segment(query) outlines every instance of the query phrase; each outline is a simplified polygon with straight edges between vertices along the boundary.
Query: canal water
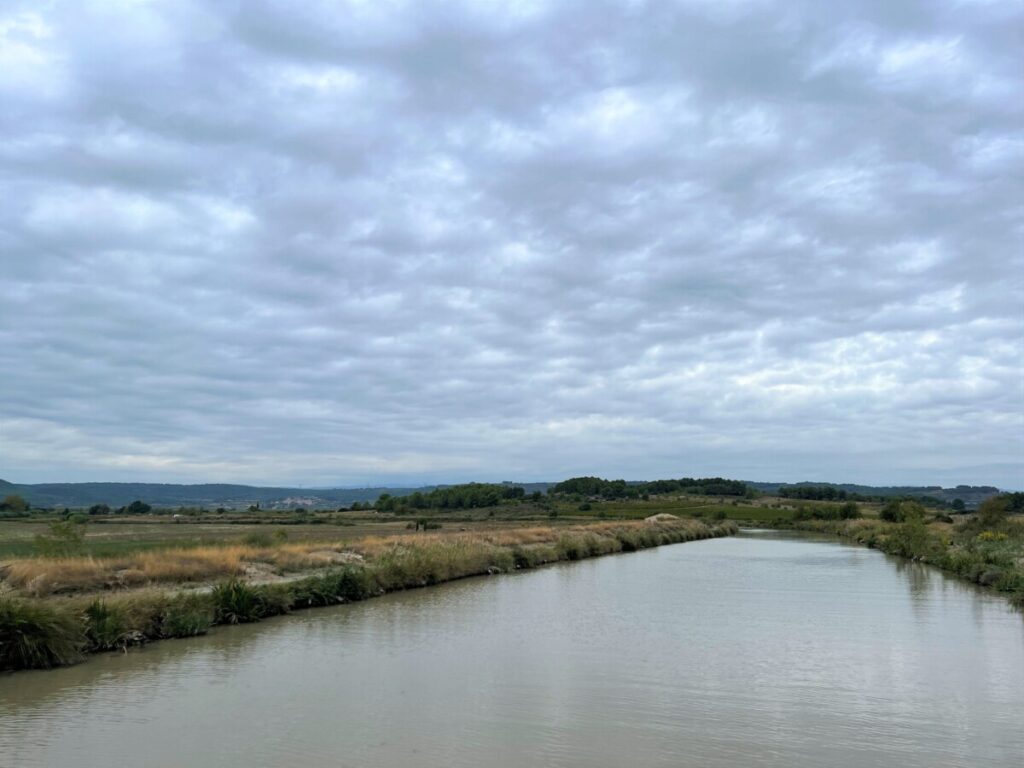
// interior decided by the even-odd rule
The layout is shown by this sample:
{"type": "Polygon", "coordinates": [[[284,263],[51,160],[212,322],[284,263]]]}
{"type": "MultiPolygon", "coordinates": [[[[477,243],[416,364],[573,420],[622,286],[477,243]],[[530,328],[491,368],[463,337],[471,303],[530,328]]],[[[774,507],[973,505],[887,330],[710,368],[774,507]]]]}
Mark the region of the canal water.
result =
{"type": "Polygon", "coordinates": [[[308,611],[244,627],[218,628],[205,638],[158,643],[130,653],[101,655],[75,668],[0,676],[0,767],[151,767],[489,766],[684,767],[1024,767],[1024,619],[1003,600],[930,569],[857,546],[777,532],[748,532],[736,537],[695,542],[395,594],[358,604],[308,611]]]}

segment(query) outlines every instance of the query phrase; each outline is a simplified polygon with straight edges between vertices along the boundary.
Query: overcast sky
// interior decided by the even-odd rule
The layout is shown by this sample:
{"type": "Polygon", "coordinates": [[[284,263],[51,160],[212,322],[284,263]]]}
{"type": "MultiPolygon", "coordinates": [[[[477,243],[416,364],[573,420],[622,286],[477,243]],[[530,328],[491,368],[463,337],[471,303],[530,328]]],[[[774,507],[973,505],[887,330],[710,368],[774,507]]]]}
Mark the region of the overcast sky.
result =
{"type": "Polygon", "coordinates": [[[975,0],[576,2],[113,2],[6,0],[0,9],[0,477],[17,482],[104,480],[329,485],[475,480],[546,480],[584,473],[635,479],[709,474],[757,480],[1024,485],[1024,2],[975,0]]]}

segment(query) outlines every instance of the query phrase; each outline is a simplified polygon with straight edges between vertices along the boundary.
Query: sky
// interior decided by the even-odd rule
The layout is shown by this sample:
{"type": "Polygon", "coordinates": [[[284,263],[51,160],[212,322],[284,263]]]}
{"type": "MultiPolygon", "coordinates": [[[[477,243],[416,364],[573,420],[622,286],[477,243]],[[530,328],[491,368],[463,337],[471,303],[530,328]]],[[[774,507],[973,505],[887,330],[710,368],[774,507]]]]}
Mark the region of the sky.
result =
{"type": "Polygon", "coordinates": [[[1024,486],[1024,2],[965,0],[725,0],[529,2],[194,2],[3,0],[0,14],[0,477],[13,482],[100,481],[227,482],[321,486],[558,479],[582,473],[631,479],[716,475],[752,480],[1024,486]]]}

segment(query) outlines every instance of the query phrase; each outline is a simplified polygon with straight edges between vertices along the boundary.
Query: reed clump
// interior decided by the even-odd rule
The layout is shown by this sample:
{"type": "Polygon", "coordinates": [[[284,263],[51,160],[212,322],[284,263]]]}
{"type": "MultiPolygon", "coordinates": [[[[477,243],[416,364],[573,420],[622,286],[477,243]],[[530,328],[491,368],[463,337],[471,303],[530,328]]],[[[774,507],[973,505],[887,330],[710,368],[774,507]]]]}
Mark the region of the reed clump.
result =
{"type": "Polygon", "coordinates": [[[69,664],[79,660],[86,643],[81,617],[65,607],[25,599],[0,598],[0,670],[31,668],[46,668],[69,664]]]}

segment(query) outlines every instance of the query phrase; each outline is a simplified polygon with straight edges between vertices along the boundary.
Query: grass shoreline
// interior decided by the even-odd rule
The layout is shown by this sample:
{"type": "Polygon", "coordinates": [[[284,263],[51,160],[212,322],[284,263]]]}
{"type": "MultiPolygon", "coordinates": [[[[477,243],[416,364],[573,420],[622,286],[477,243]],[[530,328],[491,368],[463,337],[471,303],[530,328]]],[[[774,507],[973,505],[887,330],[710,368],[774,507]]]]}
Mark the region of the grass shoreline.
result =
{"type": "MultiPolygon", "coordinates": [[[[390,592],[427,586],[474,576],[511,572],[550,564],[734,534],[739,528],[732,522],[709,524],[695,519],[652,522],[621,522],[440,536],[418,535],[367,539],[347,547],[360,556],[358,561],[324,564],[322,573],[280,583],[256,584],[246,583],[235,566],[209,592],[123,591],[110,590],[61,597],[45,590],[0,597],[0,670],[46,668],[76,663],[90,653],[121,649],[155,640],[203,635],[211,626],[252,622],[300,609],[359,601],[390,592]]],[[[39,568],[74,570],[75,563],[34,559],[35,574],[14,572],[14,582],[24,589],[40,576],[39,568]]],[[[96,581],[81,582],[96,587],[96,581]]]]}
{"type": "Polygon", "coordinates": [[[841,521],[799,520],[770,523],[758,523],[756,527],[765,527],[777,530],[795,530],[827,534],[879,550],[883,553],[926,564],[1003,596],[1017,609],[1024,611],[1024,557],[1018,548],[1019,536],[1000,536],[1001,531],[967,530],[968,535],[948,524],[925,524],[921,522],[889,522],[877,519],[854,519],[841,521]]]}

